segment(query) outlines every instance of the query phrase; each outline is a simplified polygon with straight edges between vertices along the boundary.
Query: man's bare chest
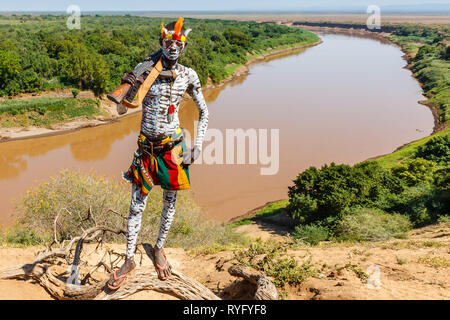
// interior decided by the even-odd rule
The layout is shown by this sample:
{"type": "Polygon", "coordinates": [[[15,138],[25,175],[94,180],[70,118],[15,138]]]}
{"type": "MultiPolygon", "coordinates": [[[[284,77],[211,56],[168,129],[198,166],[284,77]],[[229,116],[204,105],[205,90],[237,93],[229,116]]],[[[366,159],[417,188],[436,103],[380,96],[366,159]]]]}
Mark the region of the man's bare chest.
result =
{"type": "Polygon", "coordinates": [[[188,78],[182,75],[178,75],[175,79],[165,79],[157,78],[150,88],[147,94],[148,97],[159,98],[164,100],[168,99],[174,102],[180,100],[186,91],[188,87],[188,78]]]}

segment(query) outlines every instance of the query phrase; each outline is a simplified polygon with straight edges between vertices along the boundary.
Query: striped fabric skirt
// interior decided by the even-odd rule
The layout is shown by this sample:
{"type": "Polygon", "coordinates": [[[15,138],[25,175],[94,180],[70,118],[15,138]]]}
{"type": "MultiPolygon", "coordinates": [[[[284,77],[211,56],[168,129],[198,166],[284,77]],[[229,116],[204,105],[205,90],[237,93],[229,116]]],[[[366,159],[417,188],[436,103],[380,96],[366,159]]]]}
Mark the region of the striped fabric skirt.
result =
{"type": "MultiPolygon", "coordinates": [[[[162,189],[171,190],[182,190],[190,188],[189,170],[187,166],[183,166],[183,153],[186,149],[185,140],[175,145],[172,149],[161,153],[151,154],[145,152],[141,152],[139,149],[135,152],[132,164],[123,176],[127,181],[136,183],[141,189],[142,195],[147,195],[154,185],[160,185],[162,189]]],[[[173,135],[163,140],[158,146],[161,146],[180,137],[183,133],[179,127],[173,135]]],[[[142,133],[139,137],[140,142],[144,142],[146,138],[142,133]]]]}

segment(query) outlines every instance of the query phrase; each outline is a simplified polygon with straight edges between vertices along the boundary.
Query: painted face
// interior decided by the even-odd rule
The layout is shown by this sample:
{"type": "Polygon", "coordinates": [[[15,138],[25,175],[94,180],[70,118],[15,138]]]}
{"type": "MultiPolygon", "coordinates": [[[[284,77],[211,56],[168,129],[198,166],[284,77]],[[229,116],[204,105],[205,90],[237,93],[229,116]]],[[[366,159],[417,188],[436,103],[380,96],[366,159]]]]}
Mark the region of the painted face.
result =
{"type": "Polygon", "coordinates": [[[162,42],[163,53],[166,58],[170,60],[177,60],[181,54],[185,47],[185,43],[181,41],[168,39],[163,39],[162,42]]]}

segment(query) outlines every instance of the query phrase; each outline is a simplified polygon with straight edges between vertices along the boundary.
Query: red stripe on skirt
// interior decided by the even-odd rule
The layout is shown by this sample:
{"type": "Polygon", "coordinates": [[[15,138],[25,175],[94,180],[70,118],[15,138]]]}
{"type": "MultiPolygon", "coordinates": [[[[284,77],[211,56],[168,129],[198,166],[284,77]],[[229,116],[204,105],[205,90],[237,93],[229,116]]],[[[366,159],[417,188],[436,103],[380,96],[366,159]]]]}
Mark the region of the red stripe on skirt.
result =
{"type": "Polygon", "coordinates": [[[166,164],[168,169],[169,179],[169,184],[175,188],[173,189],[179,188],[178,173],[178,168],[177,164],[173,161],[172,156],[172,151],[168,151],[164,156],[166,164]]]}

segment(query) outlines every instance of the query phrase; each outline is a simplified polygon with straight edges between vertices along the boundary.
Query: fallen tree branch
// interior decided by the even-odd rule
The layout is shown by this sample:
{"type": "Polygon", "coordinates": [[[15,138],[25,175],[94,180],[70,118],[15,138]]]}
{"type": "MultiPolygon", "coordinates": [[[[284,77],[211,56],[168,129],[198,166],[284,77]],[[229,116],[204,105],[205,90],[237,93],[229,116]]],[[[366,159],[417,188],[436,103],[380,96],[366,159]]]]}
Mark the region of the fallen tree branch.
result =
{"type": "MultiPolygon", "coordinates": [[[[215,300],[220,299],[211,290],[194,280],[173,269],[171,277],[164,281],[160,280],[155,271],[151,272],[138,269],[129,276],[125,284],[116,291],[112,292],[105,286],[107,280],[103,279],[94,284],[84,284],[88,278],[92,278],[92,273],[102,264],[106,269],[113,270],[113,263],[110,269],[103,261],[106,253],[95,267],[90,269],[84,277],[81,285],[71,283],[72,274],[68,281],[64,276],[67,272],[54,275],[52,268],[57,264],[49,258],[63,258],[66,262],[74,244],[77,243],[77,247],[72,268],[78,266],[82,248],[82,243],[92,241],[102,232],[125,233],[120,229],[114,229],[103,226],[95,226],[83,232],[81,236],[73,238],[65,248],[40,253],[33,263],[11,267],[0,270],[0,279],[31,278],[37,280],[55,299],[71,299],[75,300],[86,299],[122,299],[142,290],[152,290],[172,295],[181,299],[196,299],[215,300]]],[[[143,243],[144,248],[150,259],[154,260],[152,246],[143,243]]],[[[105,273],[103,278],[108,278],[110,273],[105,273]]],[[[66,267],[72,266],[68,262],[66,267]]]]}
{"type": "MultiPolygon", "coordinates": [[[[59,241],[57,237],[57,228],[61,211],[56,216],[53,223],[54,233],[53,243],[59,244],[59,249],[51,249],[51,245],[43,252],[39,253],[32,263],[14,266],[0,270],[0,279],[34,279],[49,292],[51,296],[57,299],[83,300],[92,299],[100,300],[123,299],[142,290],[151,290],[172,295],[180,299],[195,300],[220,300],[218,296],[204,285],[172,268],[172,275],[166,280],[160,280],[154,268],[138,268],[130,274],[123,285],[117,291],[110,291],[105,284],[111,273],[124,258],[124,254],[120,254],[108,249],[102,256],[100,261],[92,263],[92,258],[89,264],[87,258],[98,249],[106,233],[126,234],[125,230],[106,226],[98,226],[91,208],[89,208],[87,217],[81,221],[92,220],[95,225],[86,230],[82,229],[82,234],[69,240],[68,244],[64,247],[65,241],[59,241]],[[98,242],[96,247],[89,255],[84,254],[82,259],[83,243],[98,242]],[[106,254],[109,259],[109,267],[106,261],[106,254]],[[99,270],[100,266],[104,266],[104,271],[99,270]],[[112,261],[112,255],[118,256],[112,261]],[[81,282],[80,281],[81,271],[83,275],[81,282]],[[75,252],[73,247],[76,243],[75,252]],[[72,262],[68,261],[73,258],[72,262]]],[[[241,277],[256,285],[255,299],[278,299],[278,294],[275,287],[265,275],[250,268],[234,266],[229,268],[229,273],[235,276],[241,277]]],[[[141,244],[149,258],[155,263],[152,245],[141,244]]],[[[141,255],[140,264],[142,265],[143,252],[138,249],[141,255]]],[[[110,209],[114,214],[120,214],[110,209]]]]}
{"type": "Polygon", "coordinates": [[[74,243],[79,242],[77,241],[82,241],[86,243],[93,241],[100,233],[105,232],[111,232],[117,234],[127,234],[123,229],[115,229],[105,226],[95,226],[83,232],[83,236],[74,237],[64,249],[60,249],[48,251],[46,251],[38,255],[34,262],[37,263],[53,257],[67,258],[74,243]]]}
{"type": "Polygon", "coordinates": [[[186,276],[172,268],[172,274],[167,280],[163,281],[159,279],[156,273],[151,273],[147,271],[137,270],[135,274],[129,276],[125,284],[112,294],[108,294],[105,290],[94,299],[98,300],[112,300],[123,299],[137,292],[144,290],[151,290],[172,295],[183,300],[221,300],[212,291],[200,283],[186,276]]]}
{"type": "Polygon", "coordinates": [[[94,285],[84,286],[71,285],[66,283],[51,273],[46,265],[38,263],[39,264],[28,264],[11,267],[0,270],[0,279],[12,279],[31,278],[37,280],[50,294],[53,297],[60,300],[79,300],[92,299],[102,290],[105,285],[106,281],[100,282],[94,285]]]}
{"type": "Polygon", "coordinates": [[[228,271],[231,275],[244,278],[247,281],[255,285],[256,287],[256,291],[254,297],[255,300],[278,300],[278,292],[275,286],[267,276],[262,272],[257,271],[249,267],[238,265],[234,265],[229,267],[228,271]]]}

